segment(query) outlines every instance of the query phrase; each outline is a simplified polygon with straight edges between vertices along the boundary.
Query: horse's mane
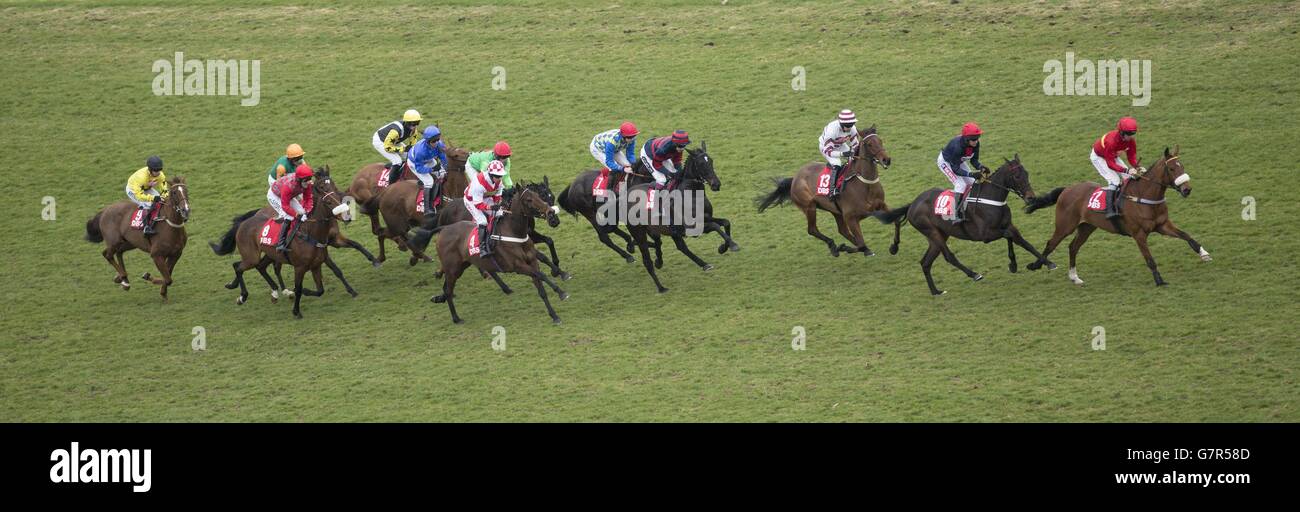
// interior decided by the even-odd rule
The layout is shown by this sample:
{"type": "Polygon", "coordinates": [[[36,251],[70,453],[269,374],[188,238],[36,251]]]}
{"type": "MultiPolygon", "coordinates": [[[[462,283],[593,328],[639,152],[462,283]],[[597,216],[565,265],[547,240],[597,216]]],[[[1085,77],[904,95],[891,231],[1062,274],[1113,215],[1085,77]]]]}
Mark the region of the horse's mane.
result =
{"type": "Polygon", "coordinates": [[[501,204],[506,205],[510,204],[516,194],[528,188],[527,186],[521,182],[516,182],[513,187],[504,190],[502,194],[501,204]]]}
{"type": "Polygon", "coordinates": [[[185,184],[185,180],[184,176],[177,175],[172,177],[168,180],[170,185],[181,185],[185,184]]]}

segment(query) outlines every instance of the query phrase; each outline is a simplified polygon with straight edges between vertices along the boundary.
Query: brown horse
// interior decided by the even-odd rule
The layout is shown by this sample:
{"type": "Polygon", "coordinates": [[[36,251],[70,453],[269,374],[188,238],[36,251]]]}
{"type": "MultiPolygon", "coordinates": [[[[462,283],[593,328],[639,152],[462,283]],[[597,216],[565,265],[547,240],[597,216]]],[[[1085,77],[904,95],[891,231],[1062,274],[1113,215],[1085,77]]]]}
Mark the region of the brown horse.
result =
{"type": "MultiPolygon", "coordinates": [[[[922,192],[910,205],[886,212],[877,212],[874,216],[883,223],[898,223],[904,217],[919,232],[927,238],[929,247],[920,263],[931,293],[937,296],[946,293],[936,288],[931,272],[932,263],[941,253],[946,261],[975,281],[983,280],[983,275],[975,272],[960,263],[946,244],[950,237],[987,243],[1006,238],[1010,272],[1015,273],[1018,269],[1013,244],[1020,246],[1036,257],[1035,264],[1043,264],[1044,258],[1023,237],[1011,220],[1011,209],[1005,204],[1010,192],[1030,200],[1035,198],[1028,172],[1023,166],[1017,153],[1013,160],[1007,160],[986,181],[972,184],[967,197],[968,206],[966,219],[956,224],[935,214],[935,205],[944,190],[937,188],[922,192]]],[[[899,240],[897,233],[889,253],[897,254],[899,240]]],[[[1052,269],[1056,266],[1050,262],[1046,262],[1052,269]]]]}
{"type": "Polygon", "coordinates": [[[235,274],[233,281],[226,285],[227,289],[240,288],[237,304],[246,303],[248,294],[242,273],[251,268],[256,268],[271,288],[273,302],[278,298],[277,285],[266,272],[267,266],[287,262],[294,266],[295,278],[293,315],[301,319],[300,302],[302,295],[321,296],[324,291],[320,267],[327,257],[328,239],[332,226],[336,220],[349,220],[349,210],[336,186],[330,181],[327,169],[318,169],[312,187],[314,205],[310,216],[299,228],[294,239],[289,242],[289,252],[287,257],[273,247],[261,245],[259,239],[263,226],[270,217],[257,213],[242,220],[238,217],[219,244],[212,245],[215,252],[220,255],[228,254],[237,248],[242,258],[232,264],[235,274]],[[301,285],[307,271],[311,271],[317,288],[313,291],[304,291],[301,285]]]}
{"type": "MultiPolygon", "coordinates": [[[[1145,175],[1127,181],[1116,198],[1124,202],[1122,208],[1122,232],[1104,213],[1090,210],[1088,204],[1091,193],[1101,185],[1090,182],[1081,182],[1065,188],[1058,188],[1027,206],[1025,211],[1029,213],[1046,206],[1056,204],[1055,232],[1043,250],[1043,259],[1053,252],[1061,241],[1072,232],[1078,232],[1069,247],[1070,260],[1068,277],[1075,285],[1083,285],[1076,271],[1076,255],[1091,234],[1098,228],[1113,233],[1132,236],[1158,286],[1167,284],[1161,277],[1147,243],[1148,234],[1155,232],[1186,241],[1192,250],[1205,262],[1212,260],[1207,250],[1188,234],[1175,226],[1169,218],[1165,195],[1167,189],[1176,189],[1184,198],[1191,194],[1190,180],[1179,159],[1179,149],[1177,145],[1172,152],[1166,147],[1163,157],[1156,162],[1145,175]]],[[[1033,271],[1039,266],[1035,263],[1028,266],[1033,271]]]]}
{"type": "Polygon", "coordinates": [[[436,247],[442,270],[445,274],[442,294],[432,297],[431,301],[437,303],[446,302],[454,323],[463,323],[454,306],[454,291],[456,282],[466,269],[472,264],[485,273],[510,272],[526,275],[531,278],[554,324],[561,322],[550,303],[542,284],[546,283],[558,294],[561,300],[567,299],[569,295],[539,269],[536,250],[530,237],[530,218],[544,217],[550,223],[558,223],[557,213],[535,192],[517,185],[505,193],[501,204],[508,204],[505,215],[497,219],[493,237],[497,240],[493,254],[485,258],[470,254],[466,243],[477,228],[474,222],[463,221],[437,227],[432,232],[439,233],[436,247]]]}
{"type": "MultiPolygon", "coordinates": [[[[813,162],[801,167],[794,177],[776,181],[777,187],[773,192],[755,199],[760,213],[773,205],[779,205],[788,200],[793,202],[806,216],[808,234],[825,243],[834,257],[838,257],[841,252],[859,252],[867,256],[875,255],[864,242],[860,226],[860,220],[874,212],[890,210],[886,204],[877,166],[889,167],[891,160],[877,132],[876,125],[858,133],[861,140],[850,162],[842,172],[843,191],[834,199],[816,194],[821,173],[827,164],[823,162],[813,162]],[[822,234],[817,227],[817,209],[829,211],[837,222],[839,233],[853,243],[853,248],[842,244],[836,246],[833,239],[822,234]]],[[[895,223],[896,238],[902,223],[895,223]]]]}
{"type": "Polygon", "coordinates": [[[169,180],[169,197],[158,205],[159,214],[165,223],[157,225],[157,232],[150,237],[145,237],[142,231],[130,228],[131,218],[138,207],[134,202],[124,200],[114,203],[101,210],[87,222],[85,239],[93,243],[104,242],[107,246],[101,253],[117,273],[114,282],[120,284],[123,290],[129,290],[130,286],[122,254],[130,249],[140,249],[150,255],[161,274],[161,278],[153,278],[147,272],[141,278],[161,286],[160,293],[165,302],[168,288],[173,283],[172,272],[187,243],[187,234],[184,226],[189,218],[188,188],[183,177],[177,176],[169,180]]]}
{"type": "MultiPolygon", "coordinates": [[[[372,233],[379,239],[379,257],[373,262],[380,263],[386,260],[385,247],[385,232],[379,222],[380,211],[379,198],[388,187],[378,187],[378,179],[388,164],[382,162],[365,165],[357,171],[345,195],[354,199],[359,212],[370,217],[372,233]]],[[[448,175],[442,186],[442,193],[444,197],[456,198],[462,195],[468,183],[464,171],[469,152],[462,148],[454,148],[448,143],[449,148],[446,152],[448,157],[448,175]]],[[[414,172],[407,166],[400,177],[399,181],[417,181],[414,172]]]]}

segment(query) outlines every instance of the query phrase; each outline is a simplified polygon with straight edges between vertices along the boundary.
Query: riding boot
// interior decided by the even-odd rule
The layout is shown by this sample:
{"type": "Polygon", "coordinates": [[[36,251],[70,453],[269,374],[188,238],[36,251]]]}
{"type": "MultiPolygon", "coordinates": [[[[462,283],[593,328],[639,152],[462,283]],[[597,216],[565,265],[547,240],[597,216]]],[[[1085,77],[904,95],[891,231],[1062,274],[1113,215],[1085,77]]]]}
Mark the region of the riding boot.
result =
{"type": "Polygon", "coordinates": [[[1106,208],[1106,216],[1108,219],[1112,219],[1121,215],[1119,202],[1122,200],[1118,189],[1108,189],[1106,192],[1107,201],[1106,208]]]}
{"type": "Polygon", "coordinates": [[[389,179],[388,181],[390,185],[397,183],[400,179],[404,167],[405,162],[404,160],[397,164],[389,164],[390,173],[389,174],[389,179]]]}
{"type": "Polygon", "coordinates": [[[962,194],[957,194],[956,201],[957,203],[954,208],[955,216],[951,222],[955,224],[960,223],[966,220],[966,209],[967,205],[965,192],[962,194]]]}
{"type": "Polygon", "coordinates": [[[839,180],[839,176],[844,166],[836,166],[832,165],[831,168],[829,197],[834,198],[840,194],[839,180]]]}
{"type": "Polygon", "coordinates": [[[490,236],[486,225],[477,225],[480,247],[480,256],[487,256],[491,254],[490,236]]]}
{"type": "Polygon", "coordinates": [[[291,239],[293,234],[288,232],[290,226],[292,222],[292,219],[282,219],[279,221],[280,229],[280,240],[275,249],[280,252],[287,253],[291,239]]]}
{"type": "Polygon", "coordinates": [[[156,223],[161,213],[161,198],[156,196],[155,196],[149,209],[146,214],[146,217],[143,228],[143,234],[147,237],[156,233],[156,223]]]}

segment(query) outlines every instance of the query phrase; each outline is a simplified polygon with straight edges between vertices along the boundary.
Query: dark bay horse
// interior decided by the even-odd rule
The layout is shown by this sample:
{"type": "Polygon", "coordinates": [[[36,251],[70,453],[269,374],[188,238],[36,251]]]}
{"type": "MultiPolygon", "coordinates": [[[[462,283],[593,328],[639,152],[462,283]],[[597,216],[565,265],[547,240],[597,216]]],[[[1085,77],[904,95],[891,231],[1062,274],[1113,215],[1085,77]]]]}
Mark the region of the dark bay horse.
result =
{"type": "MultiPolygon", "coordinates": [[[[625,190],[633,186],[651,182],[652,178],[649,172],[645,170],[642,162],[639,160],[633,164],[633,172],[624,176],[620,187],[611,186],[607,188],[607,195],[604,200],[598,199],[592,193],[593,184],[599,174],[599,170],[587,170],[580,172],[573,182],[558,194],[557,199],[559,206],[568,213],[585,217],[595,230],[600,241],[615,252],[628,263],[635,262],[634,257],[630,254],[634,249],[634,243],[631,235],[619,228],[618,223],[602,223],[596,215],[601,205],[609,201],[616,201],[616,190],[625,190]],[[627,249],[620,248],[610,240],[609,234],[615,234],[624,240],[627,249]]],[[[724,239],[718,248],[719,255],[729,251],[739,251],[740,247],[731,237],[731,224],[728,219],[713,216],[713,207],[706,197],[704,215],[704,233],[716,232],[724,239]]],[[[707,162],[711,170],[713,164],[707,152],[707,142],[702,142],[699,150],[693,153],[688,149],[688,155],[695,155],[701,161],[700,166],[707,162]]],[[[708,185],[715,192],[720,190],[721,182],[714,176],[708,185]]],[[[621,173],[613,172],[610,177],[612,182],[621,173]]],[[[655,237],[657,251],[661,247],[655,237]]]]}
{"type": "MultiPolygon", "coordinates": [[[[379,257],[371,262],[381,263],[386,260],[385,247],[385,232],[379,221],[380,211],[379,198],[388,187],[378,187],[378,180],[388,163],[380,162],[365,165],[358,170],[344,195],[353,198],[357,205],[358,212],[370,217],[372,233],[379,239],[379,257]]],[[[452,147],[448,141],[449,148],[446,152],[448,157],[447,176],[442,188],[443,199],[461,197],[468,182],[464,172],[469,152],[465,149],[452,147]]],[[[399,181],[416,181],[415,174],[408,166],[403,171],[399,181]]]]}
{"type": "Polygon", "coordinates": [[[548,222],[559,222],[554,211],[535,191],[516,185],[513,189],[507,190],[501,201],[507,206],[505,215],[497,219],[493,237],[499,237],[492,255],[485,257],[471,255],[467,243],[477,228],[473,221],[465,221],[439,226],[431,231],[438,234],[436,249],[444,276],[443,293],[431,298],[432,302],[439,303],[446,302],[454,323],[463,323],[454,306],[454,293],[457,280],[469,266],[474,265],[482,272],[493,274],[500,272],[517,273],[530,276],[554,324],[562,322],[550,304],[543,282],[550,287],[565,301],[569,295],[540,270],[533,241],[529,238],[530,226],[529,218],[545,217],[548,222]]]}
{"type": "Polygon", "coordinates": [[[187,234],[184,226],[189,218],[190,212],[188,188],[182,175],[170,178],[168,197],[157,206],[160,210],[159,215],[164,222],[157,225],[157,232],[150,237],[145,237],[142,231],[130,228],[131,219],[138,207],[134,202],[124,200],[116,202],[99,211],[87,222],[85,240],[95,243],[104,242],[106,246],[101,254],[116,271],[114,282],[120,284],[123,290],[129,290],[130,286],[122,254],[128,250],[137,249],[149,254],[161,274],[161,278],[153,278],[147,272],[141,278],[161,286],[160,294],[166,302],[168,288],[173,282],[172,273],[187,243],[187,234]]]}
{"type": "MultiPolygon", "coordinates": [[[[793,177],[776,180],[776,190],[755,199],[759,212],[791,200],[806,216],[808,234],[826,244],[832,256],[838,257],[841,252],[859,252],[867,256],[875,255],[866,245],[861,232],[860,221],[875,212],[888,210],[877,166],[889,167],[891,160],[874,126],[859,132],[860,142],[851,160],[842,172],[843,188],[839,196],[834,199],[816,194],[821,173],[826,166],[825,162],[812,162],[801,167],[793,177]],[[841,244],[837,246],[832,239],[821,233],[817,226],[817,213],[818,209],[830,212],[835,218],[840,234],[853,243],[852,247],[841,244]]],[[[895,224],[895,234],[897,238],[901,225],[895,224]]],[[[828,183],[821,186],[835,186],[828,183]]]]}
{"type": "MultiPolygon", "coordinates": [[[[910,205],[887,212],[879,212],[873,215],[883,223],[897,223],[905,216],[909,223],[929,241],[929,247],[920,263],[931,293],[937,295],[946,293],[936,288],[931,273],[931,266],[938,255],[942,254],[946,261],[975,281],[979,281],[984,277],[960,263],[946,244],[949,237],[987,243],[1006,238],[1010,272],[1015,273],[1018,269],[1013,245],[1019,245],[1036,257],[1035,264],[1043,264],[1044,258],[1023,237],[1012,221],[1011,210],[1005,203],[1009,193],[1014,193],[1028,200],[1034,199],[1035,195],[1030,184],[1029,175],[1017,154],[1013,160],[1006,160],[986,181],[972,184],[968,196],[967,219],[955,224],[935,214],[935,203],[944,189],[935,188],[922,192],[910,205]]],[[[889,253],[897,254],[899,239],[897,233],[889,253]]],[[[1050,262],[1046,262],[1052,269],[1056,266],[1050,262]]]]}
{"type": "Polygon", "coordinates": [[[214,251],[220,255],[229,254],[236,247],[242,258],[232,264],[235,274],[233,281],[225,286],[229,289],[240,288],[237,304],[246,303],[248,295],[243,273],[250,268],[256,268],[271,288],[273,301],[278,297],[277,285],[266,271],[268,265],[288,263],[295,267],[293,316],[301,318],[300,302],[302,295],[321,296],[324,291],[320,267],[327,257],[328,241],[332,225],[338,220],[349,220],[350,210],[344,202],[342,195],[328,178],[328,171],[317,169],[317,177],[313,181],[313,206],[309,217],[298,230],[294,239],[290,241],[288,257],[273,247],[262,245],[258,239],[264,224],[270,217],[257,213],[245,219],[236,218],[234,224],[218,244],[213,244],[214,251]],[[302,282],[307,271],[312,272],[317,290],[302,290],[302,282]]]}
{"type": "MultiPolygon", "coordinates": [[[[1122,231],[1117,230],[1115,224],[1105,217],[1105,213],[1090,210],[1087,205],[1092,192],[1101,185],[1090,182],[1077,183],[1069,187],[1059,188],[1031,203],[1025,211],[1029,213],[1052,204],[1056,205],[1055,231],[1043,250],[1044,257],[1052,253],[1061,241],[1072,232],[1078,231],[1069,247],[1070,264],[1068,277],[1073,284],[1082,285],[1076,269],[1076,254],[1097,227],[1109,232],[1131,236],[1137,245],[1158,286],[1167,284],[1161,277],[1147,244],[1148,234],[1155,232],[1186,241],[1191,249],[1205,262],[1213,260],[1206,249],[1188,234],[1175,226],[1169,217],[1165,196],[1166,189],[1174,189],[1185,198],[1191,193],[1190,180],[1179,159],[1179,149],[1177,145],[1172,152],[1166,147],[1163,155],[1144,176],[1128,180],[1116,198],[1125,202],[1122,207],[1122,231]]],[[[1037,269],[1036,264],[1030,264],[1029,269],[1037,269]]]]}

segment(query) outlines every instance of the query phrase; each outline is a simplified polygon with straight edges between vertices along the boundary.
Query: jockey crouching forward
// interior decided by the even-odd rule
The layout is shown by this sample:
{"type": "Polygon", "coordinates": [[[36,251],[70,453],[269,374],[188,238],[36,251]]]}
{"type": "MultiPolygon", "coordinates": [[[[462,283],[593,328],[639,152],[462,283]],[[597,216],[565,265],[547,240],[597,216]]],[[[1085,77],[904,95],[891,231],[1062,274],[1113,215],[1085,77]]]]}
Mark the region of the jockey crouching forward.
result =
{"type": "Polygon", "coordinates": [[[472,178],[464,193],[464,204],[477,226],[478,238],[480,245],[480,256],[487,256],[491,254],[490,234],[488,228],[488,214],[495,218],[503,215],[499,202],[504,189],[503,178],[506,174],[505,165],[499,160],[492,160],[486,164],[485,172],[476,173],[472,178]]]}

